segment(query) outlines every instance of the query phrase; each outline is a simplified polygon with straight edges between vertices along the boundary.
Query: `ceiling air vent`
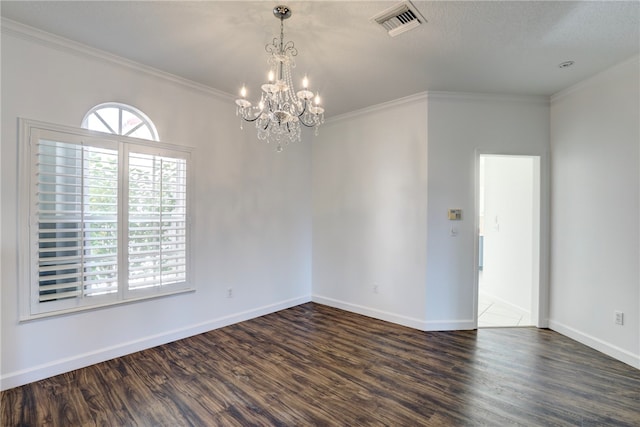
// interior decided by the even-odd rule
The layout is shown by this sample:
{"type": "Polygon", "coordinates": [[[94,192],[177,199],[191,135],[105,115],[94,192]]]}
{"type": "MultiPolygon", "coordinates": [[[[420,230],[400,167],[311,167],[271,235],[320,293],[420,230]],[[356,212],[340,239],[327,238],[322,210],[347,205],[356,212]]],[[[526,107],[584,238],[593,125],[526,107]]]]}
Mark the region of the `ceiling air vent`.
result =
{"type": "Polygon", "coordinates": [[[391,37],[394,37],[400,34],[427,22],[425,18],[420,14],[413,4],[409,1],[404,1],[372,17],[371,20],[376,22],[384,28],[391,37]]]}

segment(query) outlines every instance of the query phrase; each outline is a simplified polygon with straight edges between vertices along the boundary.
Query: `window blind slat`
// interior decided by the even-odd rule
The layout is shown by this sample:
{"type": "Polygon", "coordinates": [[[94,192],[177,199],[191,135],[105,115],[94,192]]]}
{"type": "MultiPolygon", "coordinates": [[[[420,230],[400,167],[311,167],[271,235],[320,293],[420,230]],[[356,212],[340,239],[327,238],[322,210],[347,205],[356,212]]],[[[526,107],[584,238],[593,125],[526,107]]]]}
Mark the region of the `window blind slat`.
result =
{"type": "Polygon", "coordinates": [[[40,266],[64,266],[82,259],[79,255],[73,255],[71,256],[63,256],[51,257],[41,258],[38,260],[40,266]]]}
{"type": "Polygon", "coordinates": [[[43,294],[41,293],[39,297],[39,301],[42,302],[52,301],[76,297],[80,296],[81,292],[80,290],[73,290],[75,291],[62,292],[58,292],[51,294],[43,294]]]}
{"type": "Polygon", "coordinates": [[[78,282],[71,282],[69,283],[63,283],[51,285],[42,285],[40,289],[42,293],[49,295],[53,293],[60,293],[69,292],[70,288],[72,290],[75,288],[79,289],[78,282]]]}
{"type": "MultiPolygon", "coordinates": [[[[55,280],[56,281],[60,281],[68,279],[75,279],[81,277],[81,273],[77,272],[73,272],[75,273],[60,274],[52,275],[41,275],[41,282],[46,282],[55,280]]],[[[63,268],[59,269],[65,271],[69,268],[63,268]]]]}
{"type": "MultiPolygon", "coordinates": [[[[58,245],[60,246],[51,247],[41,246],[38,251],[42,254],[52,253],[65,252],[78,252],[83,248],[80,246],[68,246],[58,245]]],[[[47,258],[42,256],[41,260],[46,260],[47,258]]],[[[65,242],[60,242],[63,243],[65,242]]]]}
{"type": "Polygon", "coordinates": [[[38,271],[42,273],[56,271],[64,269],[81,269],[83,264],[77,263],[73,264],[66,264],[60,265],[62,264],[51,265],[39,266],[38,271]]]}

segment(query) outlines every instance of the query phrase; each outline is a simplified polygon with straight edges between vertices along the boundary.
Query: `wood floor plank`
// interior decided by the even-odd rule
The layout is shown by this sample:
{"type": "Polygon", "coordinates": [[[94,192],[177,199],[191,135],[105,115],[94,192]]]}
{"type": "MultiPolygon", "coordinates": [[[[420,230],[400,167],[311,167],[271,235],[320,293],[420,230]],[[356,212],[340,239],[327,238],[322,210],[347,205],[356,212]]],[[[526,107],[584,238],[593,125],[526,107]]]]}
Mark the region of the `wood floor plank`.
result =
{"type": "Polygon", "coordinates": [[[455,426],[507,426],[640,426],[640,371],[552,331],[529,328],[485,329],[477,331],[422,332],[332,308],[310,303],[2,392],[0,422],[2,426],[455,426]]]}

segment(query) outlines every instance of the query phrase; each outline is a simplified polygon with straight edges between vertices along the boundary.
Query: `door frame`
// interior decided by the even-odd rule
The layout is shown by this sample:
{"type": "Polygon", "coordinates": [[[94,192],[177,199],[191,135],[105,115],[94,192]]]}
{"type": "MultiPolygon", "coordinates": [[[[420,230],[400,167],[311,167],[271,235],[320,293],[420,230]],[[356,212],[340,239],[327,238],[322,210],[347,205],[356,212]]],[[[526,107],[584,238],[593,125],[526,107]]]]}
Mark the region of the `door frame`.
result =
{"type": "Polygon", "coordinates": [[[479,267],[478,269],[479,249],[480,180],[480,156],[484,155],[532,157],[539,159],[539,210],[538,215],[539,221],[538,240],[538,247],[536,251],[534,238],[534,251],[538,256],[534,257],[533,276],[533,287],[531,321],[533,325],[539,328],[547,328],[549,323],[549,268],[550,228],[549,224],[550,218],[550,179],[549,174],[550,166],[548,150],[542,154],[536,153],[511,151],[507,152],[476,149],[474,159],[474,269],[473,299],[474,329],[478,327],[479,267]]]}

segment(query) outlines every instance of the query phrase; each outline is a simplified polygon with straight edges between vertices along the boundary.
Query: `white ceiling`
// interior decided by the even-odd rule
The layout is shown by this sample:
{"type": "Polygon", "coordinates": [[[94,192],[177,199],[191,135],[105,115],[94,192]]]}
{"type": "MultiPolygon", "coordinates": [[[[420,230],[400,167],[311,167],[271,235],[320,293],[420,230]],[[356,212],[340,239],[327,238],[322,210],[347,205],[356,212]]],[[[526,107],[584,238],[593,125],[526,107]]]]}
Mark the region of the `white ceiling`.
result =
{"type": "MultiPolygon", "coordinates": [[[[412,2],[429,23],[393,38],[369,18],[397,2],[393,1],[288,1],[294,15],[285,22],[285,39],[294,41],[299,52],[294,78],[309,74],[311,88],[320,92],[329,117],[424,91],[452,91],[533,95],[550,95],[599,72],[640,52],[640,2],[599,1],[512,1],[416,1],[412,2]],[[557,65],[568,60],[576,61],[573,67],[562,69],[557,65]]],[[[265,45],[279,34],[279,21],[272,16],[272,8],[282,2],[264,1],[3,1],[0,6],[3,17],[82,43],[231,94],[236,94],[244,82],[255,99],[267,72],[265,45]]]]}

